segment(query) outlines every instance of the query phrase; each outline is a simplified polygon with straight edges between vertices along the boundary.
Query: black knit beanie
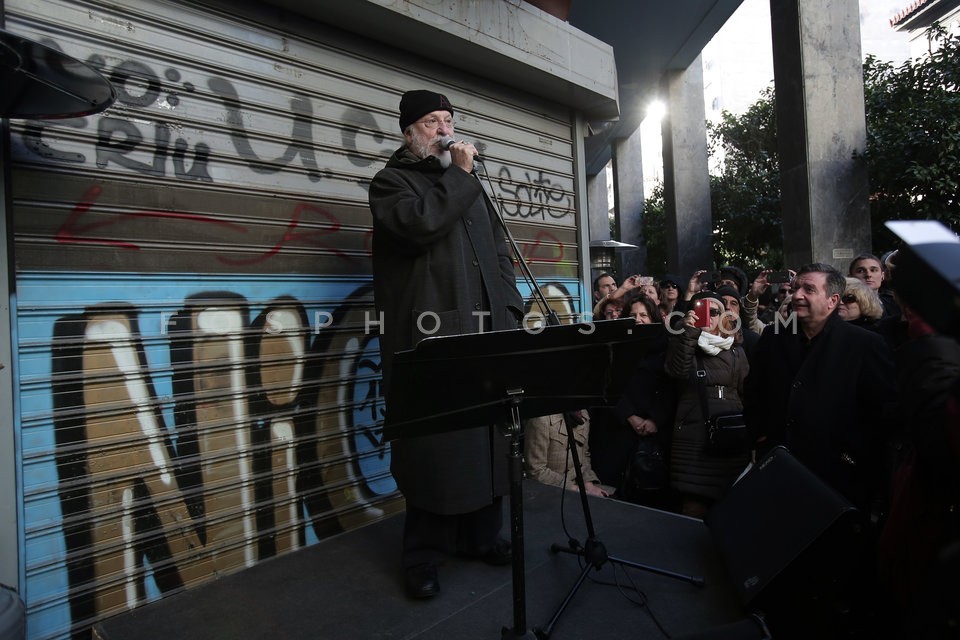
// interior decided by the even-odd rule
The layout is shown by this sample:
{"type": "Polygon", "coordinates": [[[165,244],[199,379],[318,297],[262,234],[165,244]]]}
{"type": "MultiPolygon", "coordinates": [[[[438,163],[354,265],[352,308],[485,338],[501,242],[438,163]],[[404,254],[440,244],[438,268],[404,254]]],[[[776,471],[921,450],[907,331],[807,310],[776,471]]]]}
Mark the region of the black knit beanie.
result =
{"type": "Polygon", "coordinates": [[[453,116],[454,110],[448,99],[442,94],[426,90],[412,90],[403,94],[400,103],[400,111],[399,124],[402,131],[426,114],[439,110],[447,110],[453,116]]]}
{"type": "Polygon", "coordinates": [[[719,296],[729,296],[740,300],[743,296],[737,289],[731,286],[727,285],[723,285],[715,288],[715,293],[719,296]]]}
{"type": "Polygon", "coordinates": [[[713,299],[719,302],[722,307],[726,308],[726,303],[721,296],[717,292],[710,290],[706,290],[699,292],[693,296],[690,301],[690,308],[693,309],[693,302],[702,299],[713,299]]]}
{"type": "Polygon", "coordinates": [[[719,279],[729,279],[737,283],[737,287],[741,296],[746,294],[749,285],[747,277],[744,271],[738,267],[730,265],[719,268],[719,279]]]}

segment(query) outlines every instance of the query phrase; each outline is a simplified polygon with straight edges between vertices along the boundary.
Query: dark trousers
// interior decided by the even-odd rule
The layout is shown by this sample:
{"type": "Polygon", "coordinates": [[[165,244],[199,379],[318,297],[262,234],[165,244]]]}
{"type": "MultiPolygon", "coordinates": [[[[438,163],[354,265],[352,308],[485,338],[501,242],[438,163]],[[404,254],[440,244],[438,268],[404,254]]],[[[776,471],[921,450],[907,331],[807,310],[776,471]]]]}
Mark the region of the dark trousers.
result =
{"type": "Polygon", "coordinates": [[[498,539],[503,520],[502,497],[496,497],[490,505],[469,513],[449,515],[435,513],[407,505],[404,525],[402,559],[403,567],[407,568],[427,562],[438,563],[444,555],[482,555],[491,550],[498,539]]]}

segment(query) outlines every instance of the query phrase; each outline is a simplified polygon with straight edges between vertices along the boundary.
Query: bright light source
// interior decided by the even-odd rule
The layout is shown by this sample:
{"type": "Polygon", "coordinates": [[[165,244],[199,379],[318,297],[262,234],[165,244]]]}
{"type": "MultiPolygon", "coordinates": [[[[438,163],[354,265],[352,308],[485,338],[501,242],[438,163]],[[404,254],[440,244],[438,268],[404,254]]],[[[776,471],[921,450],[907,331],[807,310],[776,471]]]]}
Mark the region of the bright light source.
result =
{"type": "Polygon", "coordinates": [[[646,114],[648,118],[651,118],[657,120],[661,120],[666,114],[666,106],[661,100],[654,100],[648,105],[646,114]]]}

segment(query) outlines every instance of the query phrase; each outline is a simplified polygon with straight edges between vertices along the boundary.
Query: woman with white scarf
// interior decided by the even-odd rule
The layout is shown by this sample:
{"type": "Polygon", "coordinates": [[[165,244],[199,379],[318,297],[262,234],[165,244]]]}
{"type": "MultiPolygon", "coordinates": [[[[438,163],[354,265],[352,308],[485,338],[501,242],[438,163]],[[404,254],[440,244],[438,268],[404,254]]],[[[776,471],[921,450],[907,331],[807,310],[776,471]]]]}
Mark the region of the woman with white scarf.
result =
{"type": "Polygon", "coordinates": [[[707,452],[707,429],[700,392],[701,376],[705,387],[708,412],[713,415],[742,410],[742,389],[749,367],[746,355],[741,345],[739,316],[726,310],[723,299],[710,290],[694,295],[683,321],[672,328],[668,344],[665,366],[667,374],[677,381],[678,400],[670,447],[671,488],[680,496],[682,514],[702,518],[711,505],[724,494],[748,463],[750,453],[722,456],[707,452]],[[695,327],[698,319],[695,302],[702,299],[706,303],[709,315],[707,327],[695,327]]]}

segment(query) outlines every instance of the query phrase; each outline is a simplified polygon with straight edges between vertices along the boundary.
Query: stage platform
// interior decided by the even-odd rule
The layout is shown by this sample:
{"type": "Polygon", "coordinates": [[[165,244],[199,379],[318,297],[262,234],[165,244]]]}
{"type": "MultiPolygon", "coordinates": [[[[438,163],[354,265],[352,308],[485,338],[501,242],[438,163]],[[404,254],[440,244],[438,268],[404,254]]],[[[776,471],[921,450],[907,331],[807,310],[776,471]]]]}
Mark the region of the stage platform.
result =
{"type": "MultiPolygon", "coordinates": [[[[399,558],[403,514],[399,514],[221,579],[106,620],[95,626],[95,635],[105,640],[394,639],[494,640],[503,636],[503,628],[514,629],[512,569],[451,558],[440,568],[441,595],[426,601],[411,601],[403,594],[399,558]]],[[[553,628],[550,637],[560,640],[615,638],[657,639],[690,636],[745,618],[707,528],[702,521],[613,500],[589,498],[596,532],[610,556],[705,579],[704,586],[608,562],[598,571],[592,570],[553,628]]],[[[546,626],[582,572],[578,556],[550,552],[551,544],[569,541],[563,527],[582,543],[587,534],[578,494],[528,480],[523,483],[527,630],[546,626]]],[[[509,535],[509,500],[505,500],[505,533],[509,535]]]]}

